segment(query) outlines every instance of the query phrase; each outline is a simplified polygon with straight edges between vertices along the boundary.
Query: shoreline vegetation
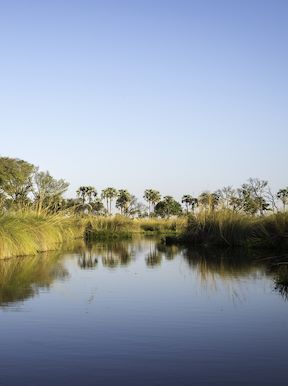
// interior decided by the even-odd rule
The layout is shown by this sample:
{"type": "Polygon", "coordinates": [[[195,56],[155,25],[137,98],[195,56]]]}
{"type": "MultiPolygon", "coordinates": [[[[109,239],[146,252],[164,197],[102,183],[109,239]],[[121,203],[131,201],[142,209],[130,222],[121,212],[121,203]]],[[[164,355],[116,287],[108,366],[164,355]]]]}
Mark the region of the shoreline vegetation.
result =
{"type": "Polygon", "coordinates": [[[104,188],[99,195],[94,186],[80,186],[76,193],[77,198],[63,198],[69,185],[65,180],[53,178],[48,172],[39,171],[39,168],[25,161],[16,158],[0,157],[0,258],[28,255],[34,255],[39,252],[56,249],[62,244],[78,238],[88,241],[99,240],[129,238],[135,235],[160,235],[167,244],[178,243],[189,245],[232,247],[265,248],[288,251],[288,213],[286,209],[288,202],[288,187],[280,189],[276,194],[272,192],[267,181],[251,178],[237,189],[228,186],[213,192],[204,191],[198,197],[186,193],[179,202],[171,196],[162,196],[157,190],[146,189],[143,195],[146,205],[139,200],[125,189],[104,188]]]}

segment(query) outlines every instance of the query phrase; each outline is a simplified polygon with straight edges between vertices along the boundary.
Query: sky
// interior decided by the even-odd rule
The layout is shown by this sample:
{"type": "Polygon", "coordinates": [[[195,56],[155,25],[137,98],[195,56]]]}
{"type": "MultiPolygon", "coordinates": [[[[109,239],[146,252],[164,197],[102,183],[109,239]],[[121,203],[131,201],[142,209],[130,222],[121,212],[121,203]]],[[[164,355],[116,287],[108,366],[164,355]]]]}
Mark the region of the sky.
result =
{"type": "Polygon", "coordinates": [[[66,179],[70,184],[68,195],[73,196],[80,185],[94,185],[98,191],[108,186],[127,189],[140,198],[147,187],[157,189],[164,195],[172,195],[178,199],[184,194],[198,194],[204,190],[214,190],[228,185],[239,186],[251,176],[268,180],[274,190],[288,185],[287,160],[288,124],[288,1],[284,0],[114,0],[92,1],[86,0],[0,1],[0,155],[24,159],[51,173],[54,177],[66,179]]]}

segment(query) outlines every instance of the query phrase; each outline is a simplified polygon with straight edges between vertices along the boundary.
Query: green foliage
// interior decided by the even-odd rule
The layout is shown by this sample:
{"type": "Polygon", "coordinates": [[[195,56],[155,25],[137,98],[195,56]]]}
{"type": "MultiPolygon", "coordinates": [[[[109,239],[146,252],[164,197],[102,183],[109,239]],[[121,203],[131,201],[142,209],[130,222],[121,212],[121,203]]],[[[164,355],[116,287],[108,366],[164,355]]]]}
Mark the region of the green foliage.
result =
{"type": "Polygon", "coordinates": [[[169,196],[165,196],[163,199],[156,204],[154,212],[156,213],[154,214],[163,218],[167,217],[168,218],[171,216],[178,216],[182,214],[182,209],[181,204],[176,201],[173,197],[169,196]]]}
{"type": "Polygon", "coordinates": [[[11,203],[17,206],[23,206],[29,203],[29,193],[31,193],[33,189],[32,177],[35,170],[35,166],[23,160],[5,157],[0,157],[0,192],[2,196],[7,198],[11,200],[11,203]]]}
{"type": "Polygon", "coordinates": [[[128,209],[130,204],[132,200],[132,195],[126,190],[122,189],[118,191],[118,194],[116,202],[116,207],[120,209],[121,214],[126,215],[124,214],[128,214],[128,209]]]}
{"type": "Polygon", "coordinates": [[[34,203],[37,209],[38,213],[43,209],[54,212],[56,212],[59,207],[60,209],[63,194],[67,189],[69,185],[67,182],[62,179],[57,180],[50,175],[48,171],[46,172],[40,172],[37,170],[34,177],[35,185],[34,193],[35,199],[34,203]]]}

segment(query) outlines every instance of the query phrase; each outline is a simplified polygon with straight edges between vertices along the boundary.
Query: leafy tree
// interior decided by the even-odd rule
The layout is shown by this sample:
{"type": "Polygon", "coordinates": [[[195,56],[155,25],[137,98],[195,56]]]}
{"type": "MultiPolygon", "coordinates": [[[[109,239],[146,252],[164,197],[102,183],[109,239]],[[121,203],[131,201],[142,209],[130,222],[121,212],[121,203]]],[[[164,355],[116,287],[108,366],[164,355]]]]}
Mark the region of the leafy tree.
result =
{"type": "Polygon", "coordinates": [[[60,204],[63,194],[67,189],[69,185],[67,182],[62,179],[57,180],[52,177],[48,172],[39,172],[37,169],[34,176],[35,187],[34,189],[35,203],[38,213],[40,213],[43,207],[48,210],[51,210],[53,206],[55,210],[56,203],[60,204]]]}
{"type": "Polygon", "coordinates": [[[107,189],[102,190],[102,195],[101,193],[102,198],[106,200],[107,212],[109,212],[110,215],[112,211],[112,202],[117,196],[117,189],[116,189],[112,187],[105,188],[107,189]]]}
{"type": "Polygon", "coordinates": [[[116,202],[116,207],[120,209],[120,213],[126,215],[128,212],[129,205],[132,199],[132,197],[130,193],[126,190],[122,189],[118,191],[118,194],[116,202]]]}
{"type": "Polygon", "coordinates": [[[32,181],[32,177],[35,169],[35,166],[25,161],[15,158],[4,157],[0,157],[0,193],[10,200],[15,203],[18,208],[22,207],[29,202],[29,195],[32,191],[33,187],[32,181]]]}
{"type": "Polygon", "coordinates": [[[242,201],[242,205],[243,209],[246,213],[255,214],[259,212],[262,216],[264,211],[269,209],[269,205],[265,198],[269,189],[268,185],[268,181],[257,179],[259,178],[249,178],[248,182],[243,184],[241,188],[237,190],[242,201]]]}
{"type": "Polygon", "coordinates": [[[182,214],[182,208],[180,203],[176,201],[173,197],[169,196],[165,196],[162,200],[157,203],[154,211],[156,215],[164,218],[165,217],[169,218],[171,216],[177,216],[182,214]]]}
{"type": "Polygon", "coordinates": [[[95,214],[99,215],[101,214],[105,214],[106,212],[105,208],[101,200],[101,199],[96,197],[92,203],[92,205],[91,203],[92,209],[95,213],[95,214]]]}
{"type": "Polygon", "coordinates": [[[158,191],[151,189],[147,189],[144,191],[144,195],[143,197],[148,203],[148,214],[150,217],[151,211],[151,204],[152,204],[154,208],[156,204],[160,201],[161,197],[160,193],[158,191]]]}
{"type": "Polygon", "coordinates": [[[286,210],[286,206],[288,203],[288,187],[281,189],[277,192],[277,198],[281,201],[283,205],[283,209],[284,211],[286,210]]]}

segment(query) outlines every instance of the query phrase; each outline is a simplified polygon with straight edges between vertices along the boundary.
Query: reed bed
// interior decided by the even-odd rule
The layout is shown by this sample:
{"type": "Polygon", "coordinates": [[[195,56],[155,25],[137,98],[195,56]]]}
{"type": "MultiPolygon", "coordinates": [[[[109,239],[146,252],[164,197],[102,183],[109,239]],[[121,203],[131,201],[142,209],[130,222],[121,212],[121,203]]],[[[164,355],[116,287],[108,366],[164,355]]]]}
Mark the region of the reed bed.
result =
{"type": "Polygon", "coordinates": [[[128,218],[124,216],[117,215],[112,217],[94,217],[86,218],[86,229],[85,236],[87,240],[91,240],[131,238],[134,234],[160,234],[164,235],[173,234],[173,235],[180,234],[185,228],[187,224],[187,218],[163,219],[157,219],[153,218],[143,219],[136,219],[128,218]]]}
{"type": "Polygon", "coordinates": [[[83,233],[83,227],[82,222],[75,218],[71,218],[61,215],[38,215],[33,212],[16,213],[0,215],[0,258],[28,255],[34,255],[39,252],[57,249],[60,244],[80,236],[81,237],[83,233]]]}
{"type": "Polygon", "coordinates": [[[177,240],[186,243],[204,245],[214,245],[234,247],[239,246],[269,248],[277,248],[288,249],[288,213],[279,213],[266,216],[254,217],[225,210],[209,213],[203,211],[195,216],[189,217],[187,226],[185,230],[177,240]]]}

